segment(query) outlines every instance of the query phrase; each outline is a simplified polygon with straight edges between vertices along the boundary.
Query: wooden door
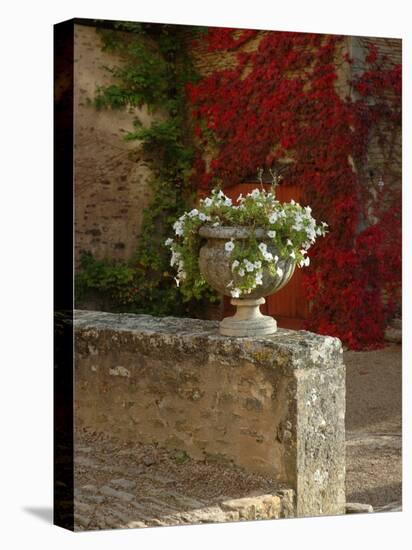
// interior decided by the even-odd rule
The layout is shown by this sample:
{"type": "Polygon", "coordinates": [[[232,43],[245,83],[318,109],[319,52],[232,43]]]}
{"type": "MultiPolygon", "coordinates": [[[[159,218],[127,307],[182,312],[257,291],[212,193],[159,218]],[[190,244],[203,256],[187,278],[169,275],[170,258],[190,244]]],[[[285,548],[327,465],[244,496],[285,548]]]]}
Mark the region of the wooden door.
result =
{"type": "MultiPolygon", "coordinates": [[[[261,308],[262,313],[273,316],[276,320],[279,327],[295,329],[301,329],[309,314],[309,305],[303,294],[301,270],[296,268],[294,275],[287,285],[282,289],[274,294],[266,297],[266,302],[261,308]]],[[[283,202],[289,202],[292,198],[299,203],[302,198],[302,190],[297,186],[285,186],[279,185],[276,190],[277,199],[283,202]]],[[[261,185],[258,183],[242,183],[223,190],[234,202],[241,193],[245,195],[261,185]]],[[[230,298],[226,297],[224,299],[223,316],[234,315],[235,308],[230,303],[230,298]]],[[[264,185],[268,190],[271,185],[264,185]]]]}

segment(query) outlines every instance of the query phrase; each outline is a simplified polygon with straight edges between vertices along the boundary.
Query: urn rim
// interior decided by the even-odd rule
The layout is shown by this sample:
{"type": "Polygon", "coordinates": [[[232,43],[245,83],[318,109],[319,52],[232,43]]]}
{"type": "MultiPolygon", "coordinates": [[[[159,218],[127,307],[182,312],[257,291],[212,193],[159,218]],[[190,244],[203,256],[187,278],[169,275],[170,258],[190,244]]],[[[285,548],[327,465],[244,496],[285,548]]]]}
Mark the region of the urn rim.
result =
{"type": "Polygon", "coordinates": [[[234,239],[245,240],[251,237],[264,238],[268,238],[267,234],[267,230],[261,227],[254,228],[250,226],[218,226],[214,227],[210,225],[204,225],[199,228],[199,235],[204,238],[225,239],[223,240],[234,239]]]}

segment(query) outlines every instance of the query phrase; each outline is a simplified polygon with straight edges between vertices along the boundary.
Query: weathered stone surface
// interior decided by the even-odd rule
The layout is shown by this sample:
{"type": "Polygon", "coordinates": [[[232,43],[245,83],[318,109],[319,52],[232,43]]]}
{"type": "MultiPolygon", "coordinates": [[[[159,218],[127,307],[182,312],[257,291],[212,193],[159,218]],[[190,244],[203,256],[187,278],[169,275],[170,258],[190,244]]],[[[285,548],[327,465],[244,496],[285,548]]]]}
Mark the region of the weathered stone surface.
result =
{"type": "Polygon", "coordinates": [[[117,488],[119,488],[125,490],[133,490],[136,486],[136,482],[132,480],[122,479],[124,478],[121,478],[117,479],[113,479],[110,484],[117,488]]]}
{"type": "Polygon", "coordinates": [[[384,512],[402,512],[402,503],[397,501],[396,501],[374,508],[374,511],[379,513],[384,512]]]}
{"type": "MultiPolygon", "coordinates": [[[[124,66],[124,61],[116,52],[103,49],[101,37],[96,27],[74,24],[74,80],[73,84],[74,100],[73,106],[75,119],[74,132],[75,151],[74,160],[75,214],[75,255],[77,264],[83,250],[91,251],[96,258],[109,258],[125,260],[131,257],[136,249],[142,225],[144,209],[150,204],[152,196],[150,181],[152,177],[152,161],[142,151],[137,156],[135,144],[123,140],[125,133],[133,130],[133,120],[136,116],[147,126],[163,117],[149,112],[146,106],[133,108],[133,115],[130,110],[95,109],[89,101],[95,98],[97,86],[109,86],[114,83],[113,77],[105,67],[124,66]],[[131,157],[132,149],[136,152],[131,157]]],[[[60,77],[57,89],[61,90],[60,77]]]]}
{"type": "MultiPolygon", "coordinates": [[[[225,248],[225,244],[229,239],[244,240],[250,237],[252,230],[246,227],[232,227],[204,225],[199,230],[199,235],[207,240],[200,250],[199,255],[199,265],[201,273],[211,286],[220,293],[231,297],[229,283],[233,281],[235,288],[242,278],[231,270],[232,260],[225,248]]],[[[289,281],[293,274],[297,263],[290,258],[286,260],[280,259],[277,265],[283,272],[282,276],[271,274],[268,268],[263,267],[262,278],[262,283],[246,296],[247,299],[257,299],[272,294],[284,286],[289,281]]],[[[263,228],[257,228],[252,232],[261,240],[266,243],[268,251],[274,256],[280,255],[278,250],[267,236],[263,228]]]]}
{"type": "Polygon", "coordinates": [[[105,496],[110,497],[117,498],[124,501],[131,501],[134,499],[134,495],[131,494],[123,491],[113,489],[113,488],[108,486],[104,486],[100,488],[100,493],[105,496]]]}
{"type": "Polygon", "coordinates": [[[281,509],[281,498],[277,495],[266,494],[266,495],[247,497],[225,501],[221,503],[221,508],[224,510],[228,510],[238,512],[239,519],[252,520],[267,518],[276,518],[280,517],[281,509]]]}
{"type": "Polygon", "coordinates": [[[115,435],[125,441],[159,444],[185,453],[195,459],[213,458],[224,464],[235,464],[253,472],[263,473],[297,491],[296,512],[299,516],[345,513],[345,439],[344,428],[345,400],[344,370],[340,340],[303,331],[279,330],[276,334],[259,338],[235,338],[218,335],[217,322],[85,311],[77,311],[75,320],[76,346],[75,378],[76,382],[76,425],[115,435]],[[128,375],[114,375],[109,372],[120,365],[128,375]]]}
{"type": "Polygon", "coordinates": [[[347,514],[364,513],[371,513],[374,511],[372,506],[370,504],[356,503],[346,503],[346,505],[345,509],[347,514]]]}
{"type": "Polygon", "coordinates": [[[384,339],[388,342],[401,344],[402,342],[402,329],[392,327],[388,327],[385,331],[384,339]]]}

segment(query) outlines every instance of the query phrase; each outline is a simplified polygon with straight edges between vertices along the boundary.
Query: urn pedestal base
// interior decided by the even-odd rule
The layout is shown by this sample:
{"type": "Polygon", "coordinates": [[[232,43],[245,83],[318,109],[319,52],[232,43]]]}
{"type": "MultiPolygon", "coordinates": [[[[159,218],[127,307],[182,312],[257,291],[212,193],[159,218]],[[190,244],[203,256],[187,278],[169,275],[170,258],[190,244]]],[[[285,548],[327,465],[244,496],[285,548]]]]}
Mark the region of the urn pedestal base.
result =
{"type": "Polygon", "coordinates": [[[220,323],[219,328],[219,333],[226,336],[245,337],[256,337],[269,335],[277,332],[277,322],[270,316],[263,315],[260,310],[260,306],[266,302],[264,298],[256,299],[232,299],[230,303],[238,308],[234,316],[224,318],[220,323]]]}

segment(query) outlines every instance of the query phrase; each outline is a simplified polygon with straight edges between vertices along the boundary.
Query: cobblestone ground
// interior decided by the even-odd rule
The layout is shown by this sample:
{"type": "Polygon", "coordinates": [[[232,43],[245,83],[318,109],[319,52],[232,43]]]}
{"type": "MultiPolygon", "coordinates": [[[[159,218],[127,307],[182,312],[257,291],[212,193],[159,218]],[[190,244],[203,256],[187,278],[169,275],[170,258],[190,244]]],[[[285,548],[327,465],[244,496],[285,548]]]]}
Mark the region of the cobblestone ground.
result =
{"type": "Polygon", "coordinates": [[[293,492],[267,478],[247,473],[240,469],[218,463],[193,461],[183,452],[171,452],[151,445],[123,445],[114,439],[84,431],[77,436],[75,459],[75,530],[87,530],[157,526],[291,517],[293,513],[293,492]]]}

